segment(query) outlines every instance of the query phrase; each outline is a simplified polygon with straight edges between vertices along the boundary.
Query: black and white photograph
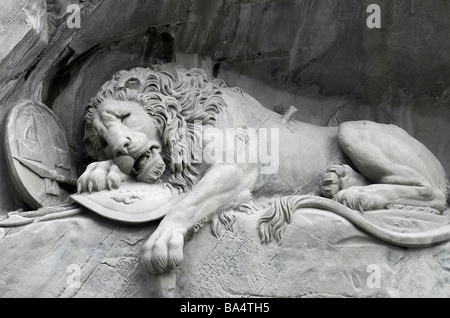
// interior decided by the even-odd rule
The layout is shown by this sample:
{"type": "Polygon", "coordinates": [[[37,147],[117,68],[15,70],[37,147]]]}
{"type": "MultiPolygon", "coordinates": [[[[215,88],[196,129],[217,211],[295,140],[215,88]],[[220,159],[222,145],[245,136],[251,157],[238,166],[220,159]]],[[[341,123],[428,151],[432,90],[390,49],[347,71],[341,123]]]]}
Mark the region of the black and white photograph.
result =
{"type": "Polygon", "coordinates": [[[330,298],[450,298],[450,210],[449,206],[450,134],[450,0],[0,0],[0,298],[134,298],[179,299],[167,305],[167,313],[197,313],[205,315],[224,313],[281,313],[277,299],[330,298]]]}

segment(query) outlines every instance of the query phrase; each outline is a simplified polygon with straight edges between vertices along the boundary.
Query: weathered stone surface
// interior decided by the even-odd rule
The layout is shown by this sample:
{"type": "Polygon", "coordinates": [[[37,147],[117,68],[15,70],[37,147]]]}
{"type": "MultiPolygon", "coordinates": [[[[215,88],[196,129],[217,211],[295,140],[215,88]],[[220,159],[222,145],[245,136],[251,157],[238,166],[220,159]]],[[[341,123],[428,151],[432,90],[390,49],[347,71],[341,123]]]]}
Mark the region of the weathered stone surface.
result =
{"type": "MultiPolygon", "coordinates": [[[[139,268],[140,249],[158,222],[140,225],[125,225],[106,220],[88,211],[80,216],[49,222],[35,223],[22,228],[1,230],[0,251],[2,255],[0,262],[0,297],[245,297],[447,297],[450,293],[450,279],[449,264],[450,242],[426,249],[402,248],[386,245],[366,235],[344,219],[329,212],[310,209],[298,210],[284,233],[282,244],[260,244],[255,225],[261,214],[249,215],[237,212],[233,232],[223,230],[219,238],[213,237],[207,225],[186,244],[184,264],[173,273],[160,276],[150,276],[139,268]]],[[[448,209],[445,215],[432,217],[414,216],[405,221],[403,216],[371,216],[382,224],[388,224],[400,231],[433,228],[440,222],[448,223],[449,213],[448,209]]]]}
{"type": "Polygon", "coordinates": [[[31,1],[22,1],[6,0],[2,2],[2,9],[0,15],[0,36],[2,44],[0,50],[0,82],[4,82],[18,76],[32,66],[36,60],[36,56],[44,50],[47,44],[48,39],[47,28],[47,19],[46,4],[45,0],[31,1]]]}

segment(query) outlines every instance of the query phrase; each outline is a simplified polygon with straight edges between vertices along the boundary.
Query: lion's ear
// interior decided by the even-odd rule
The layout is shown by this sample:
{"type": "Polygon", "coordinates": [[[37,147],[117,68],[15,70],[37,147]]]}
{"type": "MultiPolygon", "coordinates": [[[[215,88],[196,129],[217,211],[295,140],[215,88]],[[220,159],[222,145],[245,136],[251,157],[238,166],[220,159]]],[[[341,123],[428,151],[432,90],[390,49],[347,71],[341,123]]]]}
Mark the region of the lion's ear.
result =
{"type": "Polygon", "coordinates": [[[134,77],[128,79],[125,83],[124,87],[127,88],[135,90],[140,90],[142,86],[143,86],[141,82],[138,78],[134,77]]]}
{"type": "Polygon", "coordinates": [[[140,76],[135,75],[137,76],[123,76],[125,77],[119,79],[116,84],[115,89],[117,91],[124,89],[128,89],[136,91],[142,93],[144,89],[145,79],[140,76]]]}

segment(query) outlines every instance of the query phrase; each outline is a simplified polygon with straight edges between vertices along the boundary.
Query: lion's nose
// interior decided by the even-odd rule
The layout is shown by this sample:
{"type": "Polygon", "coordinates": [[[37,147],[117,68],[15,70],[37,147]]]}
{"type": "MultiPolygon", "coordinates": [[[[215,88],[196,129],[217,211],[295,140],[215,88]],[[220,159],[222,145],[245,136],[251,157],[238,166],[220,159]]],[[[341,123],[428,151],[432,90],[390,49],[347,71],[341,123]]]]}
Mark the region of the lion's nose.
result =
{"type": "Polygon", "coordinates": [[[122,140],[114,147],[113,152],[114,157],[117,157],[123,155],[128,155],[128,148],[131,144],[131,139],[128,137],[126,137],[122,140]]]}

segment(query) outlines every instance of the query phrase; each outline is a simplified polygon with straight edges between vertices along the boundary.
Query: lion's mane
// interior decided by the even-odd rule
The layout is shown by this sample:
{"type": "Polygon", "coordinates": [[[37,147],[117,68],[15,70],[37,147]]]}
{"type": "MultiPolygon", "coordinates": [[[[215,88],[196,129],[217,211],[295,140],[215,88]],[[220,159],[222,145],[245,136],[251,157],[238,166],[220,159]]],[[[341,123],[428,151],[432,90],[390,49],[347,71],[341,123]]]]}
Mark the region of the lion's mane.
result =
{"type": "Polygon", "coordinates": [[[197,171],[192,164],[194,155],[201,148],[200,127],[208,125],[215,126],[217,117],[226,105],[222,97],[221,89],[228,87],[223,81],[211,78],[201,69],[194,69],[172,68],[168,66],[155,66],[150,68],[137,67],[130,70],[119,71],[107,82],[101,87],[96,96],[91,99],[86,107],[85,120],[85,133],[84,142],[88,155],[97,160],[108,160],[100,144],[99,136],[93,126],[93,116],[98,106],[107,99],[112,99],[120,101],[134,101],[141,105],[147,113],[157,120],[166,152],[166,160],[170,169],[169,183],[184,192],[192,187],[196,179],[197,171]]]}

